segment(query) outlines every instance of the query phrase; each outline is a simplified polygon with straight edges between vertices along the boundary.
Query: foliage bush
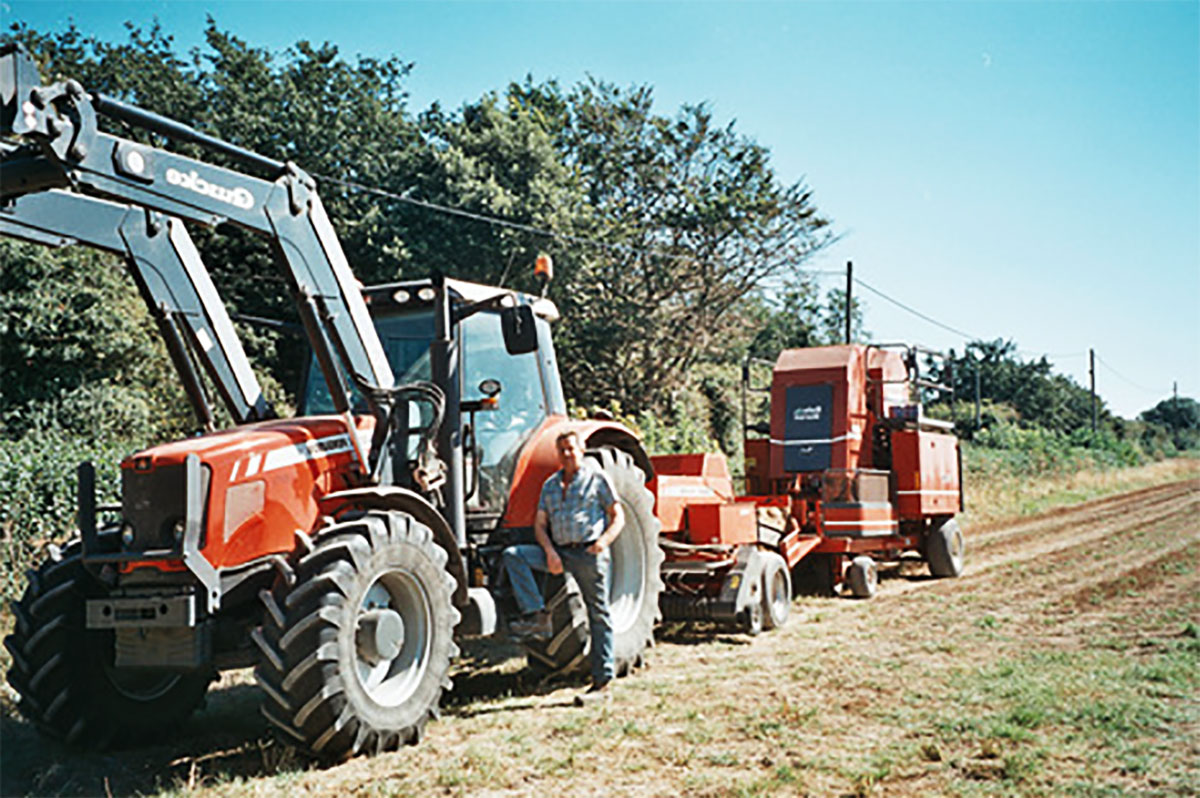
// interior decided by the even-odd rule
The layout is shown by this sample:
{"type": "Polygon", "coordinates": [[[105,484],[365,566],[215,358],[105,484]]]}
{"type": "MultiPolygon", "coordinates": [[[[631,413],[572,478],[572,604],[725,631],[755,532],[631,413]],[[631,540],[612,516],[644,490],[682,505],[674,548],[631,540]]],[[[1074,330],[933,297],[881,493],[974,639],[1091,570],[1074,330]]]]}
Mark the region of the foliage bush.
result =
{"type": "Polygon", "coordinates": [[[32,431],[56,427],[80,436],[118,436],[143,439],[174,434],[187,426],[190,412],[152,320],[119,259],[87,250],[53,251],[0,239],[0,413],[0,436],[13,439],[32,431]]]}
{"type": "Polygon", "coordinates": [[[1105,468],[1134,466],[1146,462],[1149,458],[1136,441],[1120,438],[1110,430],[1104,429],[1094,434],[1088,429],[1082,429],[1066,434],[1038,427],[1026,428],[1015,423],[1002,421],[980,430],[974,437],[973,444],[965,447],[968,454],[968,465],[980,463],[985,460],[1002,465],[1005,470],[1020,474],[1062,473],[1087,468],[1105,468]]]}
{"type": "Polygon", "coordinates": [[[41,550],[50,542],[62,542],[70,536],[75,528],[77,485],[76,470],[79,463],[89,459],[97,469],[97,503],[116,503],[120,501],[119,462],[137,448],[127,438],[81,437],[59,428],[32,430],[19,440],[0,440],[0,590],[6,598],[15,598],[25,586],[24,572],[39,561],[41,550]]]}

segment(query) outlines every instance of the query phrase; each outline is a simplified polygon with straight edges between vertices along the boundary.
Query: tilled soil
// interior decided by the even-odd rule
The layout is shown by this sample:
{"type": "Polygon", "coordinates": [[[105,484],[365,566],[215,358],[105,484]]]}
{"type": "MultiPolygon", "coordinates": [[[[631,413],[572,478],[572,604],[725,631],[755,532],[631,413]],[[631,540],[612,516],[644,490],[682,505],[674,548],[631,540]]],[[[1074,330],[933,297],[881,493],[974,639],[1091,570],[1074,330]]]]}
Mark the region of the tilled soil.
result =
{"type": "MultiPolygon", "coordinates": [[[[753,638],[709,628],[663,628],[647,668],[619,683],[611,704],[575,709],[571,702],[580,685],[538,684],[507,649],[473,649],[474,661],[456,677],[457,689],[419,747],[321,770],[273,742],[256,712],[256,695],[246,671],[227,675],[177,741],[150,749],[101,754],[76,753],[44,741],[12,714],[11,695],[5,695],[0,786],[4,795],[182,793],[211,795],[424,795],[635,796],[1043,794],[1195,794],[1200,787],[1200,701],[1163,692],[1161,702],[1180,709],[1154,742],[1155,760],[1143,767],[1114,765],[1102,734],[1060,733],[1052,718],[1077,717],[1071,700],[1091,707],[1103,691],[1063,681],[1030,682],[1031,696],[1014,698],[1026,712],[1044,691],[1046,718],[1016,716],[1014,729],[992,722],[1005,693],[995,679],[1023,685],[1022,663],[1049,663],[1055,679],[1070,681],[1054,663],[1150,662],[1200,623],[1200,480],[1192,479],[1092,501],[1017,521],[967,529],[967,568],[960,579],[933,580],[918,560],[883,573],[879,594],[871,600],[800,598],[785,628],[753,638]]],[[[1120,728],[1106,715],[1094,723],[1097,729],[1120,728]]]]}

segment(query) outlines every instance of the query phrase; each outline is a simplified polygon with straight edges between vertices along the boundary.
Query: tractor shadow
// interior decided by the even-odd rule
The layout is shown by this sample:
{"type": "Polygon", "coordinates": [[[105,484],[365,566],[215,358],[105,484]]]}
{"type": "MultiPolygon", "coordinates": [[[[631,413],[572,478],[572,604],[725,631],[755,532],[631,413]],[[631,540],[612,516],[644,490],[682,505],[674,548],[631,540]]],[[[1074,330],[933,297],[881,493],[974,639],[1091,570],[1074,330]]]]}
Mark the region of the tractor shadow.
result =
{"type": "MultiPolygon", "coordinates": [[[[18,714],[10,694],[0,693],[0,796],[138,796],[162,792],[179,793],[207,784],[270,778],[277,775],[326,767],[276,740],[258,709],[261,695],[249,670],[228,672],[207,693],[205,705],[160,745],[112,749],[98,752],[69,747],[46,738],[18,714]]],[[[483,640],[465,642],[453,670],[454,689],[442,699],[443,712],[459,717],[573,706],[573,691],[563,699],[545,697],[565,687],[586,684],[586,674],[548,679],[526,667],[521,648],[516,644],[483,640]]]]}
{"type": "MultiPolygon", "coordinates": [[[[159,745],[94,752],[73,748],[49,740],[18,715],[8,695],[0,695],[0,749],[3,753],[3,766],[0,770],[0,796],[135,796],[165,792],[183,792],[201,785],[241,779],[249,780],[323,767],[275,740],[259,710],[260,693],[248,670],[228,672],[207,694],[204,707],[188,719],[169,740],[159,745]]],[[[522,647],[509,641],[465,640],[451,672],[455,687],[443,697],[442,712],[460,717],[574,706],[574,690],[562,698],[549,696],[565,688],[587,685],[586,673],[548,678],[526,666],[522,647]]]]}
{"type": "Polygon", "coordinates": [[[753,644],[755,637],[726,625],[708,621],[666,621],[655,629],[655,640],[660,643],[692,646],[716,643],[732,646],[745,646],[753,644]]]}
{"type": "Polygon", "coordinates": [[[193,715],[164,744],[97,752],[73,748],[49,740],[17,714],[12,704],[5,699],[0,715],[0,748],[3,752],[3,766],[0,770],[0,796],[131,796],[181,790],[218,780],[261,777],[309,767],[309,763],[294,751],[275,742],[258,710],[259,692],[246,676],[240,676],[243,683],[220,683],[208,691],[205,707],[193,715]]]}
{"type": "Polygon", "coordinates": [[[443,697],[442,708],[444,713],[465,718],[489,714],[574,706],[572,697],[550,701],[544,698],[566,687],[583,686],[588,683],[587,673],[545,675],[526,665],[523,649],[518,644],[507,641],[481,638],[460,642],[460,653],[452,670],[453,690],[443,697]]]}

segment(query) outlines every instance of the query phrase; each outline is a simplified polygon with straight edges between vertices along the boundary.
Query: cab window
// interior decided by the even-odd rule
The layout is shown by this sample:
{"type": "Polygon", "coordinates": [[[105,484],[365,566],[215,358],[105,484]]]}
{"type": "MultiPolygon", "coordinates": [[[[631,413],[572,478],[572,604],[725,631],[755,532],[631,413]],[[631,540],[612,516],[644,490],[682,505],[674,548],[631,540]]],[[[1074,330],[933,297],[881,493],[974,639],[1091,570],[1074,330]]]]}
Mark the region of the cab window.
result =
{"type": "Polygon", "coordinates": [[[504,506],[516,461],[522,446],[548,415],[537,352],[511,356],[505,348],[499,315],[484,311],[468,318],[463,322],[463,399],[468,400],[483,398],[478,386],[485,379],[497,379],[502,386],[496,410],[482,411],[475,414],[475,437],[480,450],[480,485],[475,498],[482,507],[499,510],[504,506]]]}

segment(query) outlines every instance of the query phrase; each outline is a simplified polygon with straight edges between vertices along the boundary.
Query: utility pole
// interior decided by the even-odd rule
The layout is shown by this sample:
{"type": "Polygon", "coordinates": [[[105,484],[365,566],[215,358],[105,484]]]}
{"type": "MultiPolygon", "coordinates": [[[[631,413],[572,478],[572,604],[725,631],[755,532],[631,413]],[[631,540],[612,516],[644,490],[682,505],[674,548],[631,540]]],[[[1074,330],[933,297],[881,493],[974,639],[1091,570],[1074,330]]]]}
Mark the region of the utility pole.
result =
{"type": "Polygon", "coordinates": [[[847,261],[846,276],[845,311],[845,343],[850,345],[852,332],[852,288],[853,280],[852,261],[847,261]]]}
{"type": "Polygon", "coordinates": [[[1090,381],[1091,403],[1092,429],[1093,435],[1097,430],[1097,410],[1095,380],[1095,360],[1094,349],[1089,348],[1089,369],[1090,381]]]}
{"type": "Polygon", "coordinates": [[[1173,381],[1173,406],[1174,414],[1172,426],[1173,431],[1177,434],[1181,421],[1179,412],[1178,397],[1177,381],[1173,381]]]}

